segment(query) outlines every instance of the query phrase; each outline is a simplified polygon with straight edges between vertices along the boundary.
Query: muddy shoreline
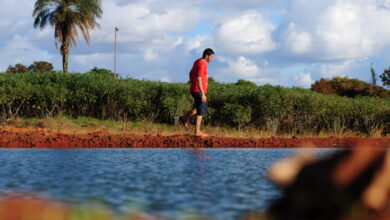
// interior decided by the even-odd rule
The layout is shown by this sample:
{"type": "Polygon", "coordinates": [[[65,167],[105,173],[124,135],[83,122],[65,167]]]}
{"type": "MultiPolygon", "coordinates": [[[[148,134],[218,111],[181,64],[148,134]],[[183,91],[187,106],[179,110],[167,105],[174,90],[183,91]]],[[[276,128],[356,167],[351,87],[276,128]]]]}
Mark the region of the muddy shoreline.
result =
{"type": "Polygon", "coordinates": [[[366,144],[371,147],[383,147],[388,148],[390,145],[390,138],[368,138],[354,137],[300,138],[296,137],[288,138],[282,137],[260,138],[240,138],[212,137],[200,138],[189,135],[181,135],[179,134],[170,136],[154,135],[142,135],[144,136],[129,134],[111,134],[104,132],[93,132],[86,134],[76,134],[60,133],[55,131],[36,128],[37,129],[4,128],[0,128],[0,148],[57,148],[61,149],[66,148],[163,148],[293,148],[308,147],[331,148],[343,148],[352,147],[362,143],[366,144]]]}

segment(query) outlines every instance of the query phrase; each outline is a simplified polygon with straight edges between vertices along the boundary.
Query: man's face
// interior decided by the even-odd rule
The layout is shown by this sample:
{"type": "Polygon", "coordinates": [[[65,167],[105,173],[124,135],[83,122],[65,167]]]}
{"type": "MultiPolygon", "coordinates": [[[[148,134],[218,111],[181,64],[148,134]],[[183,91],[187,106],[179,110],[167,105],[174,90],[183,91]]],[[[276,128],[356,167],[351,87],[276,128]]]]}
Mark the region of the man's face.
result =
{"type": "Polygon", "coordinates": [[[210,63],[214,58],[214,54],[210,55],[211,56],[207,55],[206,56],[206,62],[210,63]]]}

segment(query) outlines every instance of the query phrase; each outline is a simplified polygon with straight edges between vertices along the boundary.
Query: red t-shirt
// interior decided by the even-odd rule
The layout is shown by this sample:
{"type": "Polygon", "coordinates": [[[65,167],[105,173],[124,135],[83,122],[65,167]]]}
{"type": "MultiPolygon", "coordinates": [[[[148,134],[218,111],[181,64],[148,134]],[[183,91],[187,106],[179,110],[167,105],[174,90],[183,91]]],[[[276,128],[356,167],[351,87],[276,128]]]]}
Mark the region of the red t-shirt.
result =
{"type": "Polygon", "coordinates": [[[205,60],[201,58],[201,59],[196,60],[194,63],[190,73],[190,80],[191,84],[190,88],[190,92],[200,92],[197,81],[197,77],[202,77],[201,84],[202,82],[202,87],[205,94],[207,93],[208,80],[208,76],[207,65],[205,60]]]}

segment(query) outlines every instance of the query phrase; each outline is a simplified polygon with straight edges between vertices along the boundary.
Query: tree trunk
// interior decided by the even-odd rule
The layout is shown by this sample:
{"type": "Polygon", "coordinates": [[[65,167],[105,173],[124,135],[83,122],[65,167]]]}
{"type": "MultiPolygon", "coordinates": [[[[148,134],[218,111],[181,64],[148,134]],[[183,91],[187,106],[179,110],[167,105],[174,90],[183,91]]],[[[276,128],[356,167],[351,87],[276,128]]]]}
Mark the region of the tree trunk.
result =
{"type": "Polygon", "coordinates": [[[66,39],[64,43],[62,44],[61,49],[61,53],[63,57],[63,72],[66,73],[68,72],[68,60],[70,49],[70,43],[69,39],[66,39]]]}

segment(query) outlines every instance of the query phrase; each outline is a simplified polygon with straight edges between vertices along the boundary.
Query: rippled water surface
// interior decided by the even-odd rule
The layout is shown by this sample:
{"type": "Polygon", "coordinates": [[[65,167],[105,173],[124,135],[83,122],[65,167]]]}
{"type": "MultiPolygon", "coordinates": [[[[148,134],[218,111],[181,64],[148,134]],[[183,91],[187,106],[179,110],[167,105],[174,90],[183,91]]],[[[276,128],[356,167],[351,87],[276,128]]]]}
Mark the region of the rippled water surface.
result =
{"type": "MultiPolygon", "coordinates": [[[[51,150],[5,149],[0,151],[0,193],[5,194],[17,192],[32,192],[73,204],[82,203],[93,200],[98,201],[119,212],[128,209],[141,209],[168,218],[175,218],[187,212],[193,212],[215,219],[235,219],[249,212],[260,212],[265,210],[270,201],[279,195],[278,191],[266,177],[266,169],[272,163],[296,151],[292,149],[211,149],[199,150],[177,149],[125,149],[51,150]]],[[[319,153],[327,153],[333,151],[324,149],[319,153]]]]}

